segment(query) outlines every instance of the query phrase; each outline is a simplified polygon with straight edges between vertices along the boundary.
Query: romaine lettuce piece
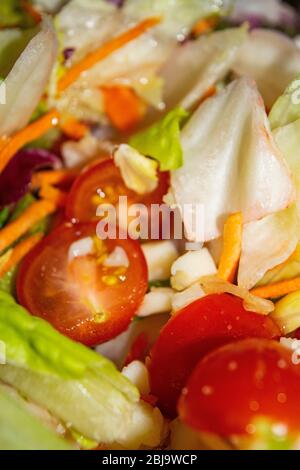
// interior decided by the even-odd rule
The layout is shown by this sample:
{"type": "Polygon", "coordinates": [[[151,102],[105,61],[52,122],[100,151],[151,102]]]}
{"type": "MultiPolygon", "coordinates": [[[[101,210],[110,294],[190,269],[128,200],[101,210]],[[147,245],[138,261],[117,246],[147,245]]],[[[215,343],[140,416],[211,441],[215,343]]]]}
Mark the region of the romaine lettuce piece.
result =
{"type": "Polygon", "coordinates": [[[228,214],[242,211],[245,223],[260,219],[269,214],[284,209],[294,201],[294,187],[286,164],[272,137],[262,100],[253,81],[245,77],[232,83],[223,91],[203,103],[194,114],[181,133],[181,144],[183,149],[184,161],[183,167],[171,173],[171,193],[174,203],[184,210],[185,204],[192,204],[194,211],[203,209],[203,234],[196,233],[194,221],[186,210],[182,211],[187,236],[190,241],[208,241],[221,236],[224,222],[228,214]]]}
{"type": "Polygon", "coordinates": [[[0,385],[0,412],[1,416],[0,437],[0,450],[71,450],[72,446],[68,442],[61,438],[45,426],[35,417],[30,413],[22,403],[21,399],[19,400],[15,397],[10,395],[4,387],[0,385]]]}
{"type": "Polygon", "coordinates": [[[61,421],[65,423],[87,438],[104,443],[117,442],[126,446],[138,447],[142,444],[151,446],[159,445],[162,426],[162,418],[158,411],[140,402],[138,389],[118,372],[113,364],[93,351],[63,336],[44,320],[31,316],[7,294],[0,292],[0,340],[4,342],[6,347],[6,365],[0,366],[0,379],[15,388],[24,396],[47,410],[61,421]]]}
{"type": "Polygon", "coordinates": [[[160,121],[148,129],[137,134],[130,138],[129,144],[141,153],[157,160],[160,164],[160,169],[163,171],[173,170],[181,167],[183,163],[183,154],[180,139],[180,125],[186,120],[189,115],[189,113],[182,108],[176,108],[170,112],[160,121]]]}
{"type": "MultiPolygon", "coordinates": [[[[283,94],[277,100],[271,110],[269,117],[270,124],[273,130],[280,128],[294,122],[300,118],[300,76],[298,76],[288,87],[283,94]]],[[[300,64],[299,67],[300,70],[300,64]]]]}

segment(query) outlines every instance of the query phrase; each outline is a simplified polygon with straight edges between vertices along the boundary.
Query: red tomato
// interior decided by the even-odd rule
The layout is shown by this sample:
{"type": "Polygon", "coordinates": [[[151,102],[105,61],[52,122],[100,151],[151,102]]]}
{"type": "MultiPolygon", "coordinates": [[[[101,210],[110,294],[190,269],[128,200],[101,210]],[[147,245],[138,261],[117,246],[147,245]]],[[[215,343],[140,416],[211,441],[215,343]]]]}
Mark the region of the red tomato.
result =
{"type": "Polygon", "coordinates": [[[282,425],[286,427],[289,434],[300,430],[299,418],[300,414],[300,367],[292,364],[292,352],[275,341],[262,339],[249,339],[227,345],[213,352],[200,361],[189,380],[181,396],[179,403],[179,411],[181,419],[187,424],[200,431],[210,432],[225,437],[233,435],[250,435],[255,433],[255,423],[258,418],[263,418],[273,425],[282,425]]]}
{"type": "Polygon", "coordinates": [[[72,187],[67,201],[66,210],[67,219],[81,222],[85,222],[93,220],[97,220],[96,213],[97,208],[100,204],[107,203],[114,205],[118,203],[119,196],[128,196],[128,205],[138,203],[142,203],[148,207],[152,204],[161,204],[163,197],[168,191],[169,178],[169,174],[166,172],[159,174],[159,184],[156,190],[147,195],[140,196],[126,187],[123,181],[120,171],[115,165],[112,159],[107,159],[92,164],[85,169],[76,180],[72,187]]]}
{"type": "Polygon", "coordinates": [[[61,332],[77,341],[90,345],[98,344],[114,337],[126,329],[143,298],[147,290],[147,269],[145,259],[138,242],[129,239],[125,240],[111,240],[101,241],[96,238],[96,223],[73,225],[68,223],[62,225],[55,230],[30,252],[21,265],[17,281],[17,292],[20,303],[24,306],[34,315],[44,318],[61,332]],[[79,256],[69,262],[69,251],[73,242],[93,236],[95,249],[95,253],[79,256]],[[117,247],[121,247],[126,253],[129,263],[128,267],[104,267],[103,262],[107,254],[113,251],[117,247]]]}
{"type": "Polygon", "coordinates": [[[150,355],[149,367],[151,387],[151,392],[158,397],[161,409],[169,416],[175,416],[177,401],[181,391],[194,368],[200,359],[211,350],[232,341],[252,337],[275,338],[281,336],[278,328],[270,318],[245,310],[241,299],[227,294],[205,296],[184,308],[171,319],[162,330],[160,335],[150,355]]]}

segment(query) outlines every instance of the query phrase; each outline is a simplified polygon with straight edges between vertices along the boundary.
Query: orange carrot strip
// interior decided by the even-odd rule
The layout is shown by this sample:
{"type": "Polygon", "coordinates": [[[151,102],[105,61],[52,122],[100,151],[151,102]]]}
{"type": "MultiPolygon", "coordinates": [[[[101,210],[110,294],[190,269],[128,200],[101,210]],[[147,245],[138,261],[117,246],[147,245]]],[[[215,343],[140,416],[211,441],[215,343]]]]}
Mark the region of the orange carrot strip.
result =
{"type": "Polygon", "coordinates": [[[269,299],[281,297],[290,293],[300,290],[300,277],[297,278],[263,286],[252,289],[250,292],[257,297],[269,299]]]}
{"type": "Polygon", "coordinates": [[[149,29],[153,27],[161,21],[160,18],[154,17],[143,21],[131,29],[111,40],[103,45],[95,51],[89,54],[83,59],[68,70],[63,77],[59,80],[58,87],[58,91],[62,92],[78,79],[81,73],[94,66],[98,62],[104,59],[111,54],[139,36],[149,29]]]}
{"type": "Polygon", "coordinates": [[[6,140],[1,140],[5,143],[1,146],[0,143],[0,172],[2,171],[14,155],[25,145],[38,138],[58,123],[59,116],[58,112],[55,110],[48,113],[29,125],[6,140]]]}
{"type": "Polygon", "coordinates": [[[41,187],[40,193],[40,197],[45,200],[51,202],[57,207],[61,207],[65,205],[67,195],[66,194],[66,193],[50,185],[46,184],[41,187]]]}
{"type": "Polygon", "coordinates": [[[42,239],[43,235],[44,234],[40,233],[29,237],[21,242],[14,248],[13,248],[10,256],[6,262],[2,267],[1,265],[0,274],[0,278],[4,276],[8,272],[22,260],[29,251],[42,239]]]}
{"type": "Polygon", "coordinates": [[[141,120],[145,112],[145,106],[133,90],[124,86],[112,86],[110,87],[106,86],[101,88],[103,93],[105,112],[115,127],[123,132],[128,132],[133,130],[141,120]]]}
{"type": "Polygon", "coordinates": [[[34,203],[27,208],[19,218],[5,226],[0,232],[0,253],[7,248],[13,243],[15,242],[23,235],[36,223],[48,215],[52,213],[56,210],[56,206],[51,202],[46,200],[42,200],[34,203]]]}
{"type": "Polygon", "coordinates": [[[63,169],[64,170],[58,170],[42,171],[34,173],[31,182],[32,187],[35,189],[45,185],[54,185],[72,182],[78,174],[78,171],[71,170],[67,170],[63,169]]]}
{"type": "Polygon", "coordinates": [[[219,21],[217,17],[216,16],[212,16],[212,17],[204,19],[200,19],[194,26],[192,30],[192,35],[197,36],[211,32],[216,26],[217,25],[219,21]]]}
{"type": "Polygon", "coordinates": [[[65,134],[69,137],[75,140],[79,140],[83,138],[87,133],[88,132],[88,128],[85,124],[81,123],[76,119],[72,117],[70,117],[64,120],[61,120],[60,125],[60,127],[64,134],[65,134]]]}
{"type": "Polygon", "coordinates": [[[218,276],[222,279],[229,282],[233,283],[238,265],[241,253],[242,243],[242,231],[243,219],[241,213],[237,213],[229,216],[224,226],[223,243],[223,248],[222,252],[219,266],[218,271],[218,276]]]}
{"type": "Polygon", "coordinates": [[[40,23],[42,18],[40,13],[36,10],[32,4],[25,0],[21,0],[21,6],[24,11],[33,19],[36,24],[40,23]]]}

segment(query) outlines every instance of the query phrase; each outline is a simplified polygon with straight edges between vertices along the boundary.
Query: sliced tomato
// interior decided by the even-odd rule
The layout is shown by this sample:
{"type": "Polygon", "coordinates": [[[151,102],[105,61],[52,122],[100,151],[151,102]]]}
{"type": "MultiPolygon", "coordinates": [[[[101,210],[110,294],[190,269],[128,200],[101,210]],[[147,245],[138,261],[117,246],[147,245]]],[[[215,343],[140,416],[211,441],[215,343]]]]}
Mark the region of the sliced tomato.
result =
{"type": "Polygon", "coordinates": [[[17,292],[20,303],[24,306],[34,315],[44,318],[62,333],[76,340],[88,345],[94,345],[111,339],[126,329],[143,298],[147,290],[147,269],[145,259],[141,249],[139,243],[129,239],[125,240],[111,240],[101,241],[96,238],[96,223],[73,225],[67,222],[56,229],[37,246],[24,260],[20,269],[17,281],[17,292]],[[94,252],[69,260],[70,248],[74,242],[91,237],[95,242],[94,252]],[[102,263],[116,247],[120,247],[125,251],[128,261],[128,267],[107,267],[102,263]]]}
{"type": "Polygon", "coordinates": [[[139,203],[143,203],[149,210],[149,218],[150,216],[150,204],[162,204],[163,196],[167,193],[169,182],[169,174],[166,172],[159,173],[159,184],[155,191],[146,195],[140,196],[126,187],[123,181],[120,171],[115,165],[112,159],[106,159],[92,164],[85,169],[76,180],[72,187],[67,201],[66,210],[66,217],[70,220],[78,222],[85,222],[97,219],[96,213],[98,205],[107,204],[117,205],[120,196],[127,196],[128,205],[139,203]]]}
{"type": "Polygon", "coordinates": [[[275,338],[281,336],[278,328],[270,318],[244,310],[242,299],[226,294],[218,294],[204,297],[189,305],[176,314],[166,325],[162,330],[160,335],[150,354],[149,368],[151,387],[151,392],[158,397],[161,409],[169,416],[175,416],[177,401],[181,391],[194,368],[200,359],[211,350],[232,341],[252,337],[275,338]]]}
{"type": "Polygon", "coordinates": [[[179,402],[179,411],[181,419],[190,426],[200,431],[206,431],[226,437],[234,435],[255,435],[255,426],[262,418],[272,425],[280,425],[284,432],[291,433],[300,432],[300,424],[299,420],[300,412],[300,367],[293,364],[291,351],[274,341],[262,339],[249,339],[227,345],[213,352],[200,361],[189,380],[179,402]]]}

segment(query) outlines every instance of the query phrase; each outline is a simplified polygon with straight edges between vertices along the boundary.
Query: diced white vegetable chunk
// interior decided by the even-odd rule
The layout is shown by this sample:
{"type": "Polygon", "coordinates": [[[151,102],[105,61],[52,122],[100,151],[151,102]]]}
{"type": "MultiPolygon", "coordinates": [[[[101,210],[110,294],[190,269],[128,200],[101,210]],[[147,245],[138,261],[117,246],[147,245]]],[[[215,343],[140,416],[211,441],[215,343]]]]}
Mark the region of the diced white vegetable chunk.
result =
{"type": "Polygon", "coordinates": [[[173,242],[166,240],[162,241],[152,242],[142,245],[142,249],[145,256],[148,268],[149,281],[162,280],[170,279],[169,278],[171,274],[171,267],[173,263],[178,257],[178,252],[173,242]]]}
{"type": "Polygon", "coordinates": [[[148,371],[145,365],[140,361],[137,360],[133,361],[122,369],[122,374],[125,376],[137,387],[141,394],[147,394],[150,392],[149,377],[148,371]]]}
{"type": "Polygon", "coordinates": [[[175,294],[173,297],[172,306],[172,310],[175,312],[183,308],[206,295],[200,285],[196,283],[184,290],[175,294]]]}
{"type": "Polygon", "coordinates": [[[173,263],[171,270],[172,277],[171,278],[171,284],[174,289],[178,291],[182,291],[193,284],[203,276],[216,274],[217,270],[214,261],[207,248],[204,248],[198,251],[191,251],[184,254],[173,263]]]}
{"type": "Polygon", "coordinates": [[[172,309],[172,301],[174,294],[173,289],[169,288],[152,288],[150,292],[146,294],[142,303],[137,313],[137,317],[146,317],[151,315],[170,312],[172,309]]]}

